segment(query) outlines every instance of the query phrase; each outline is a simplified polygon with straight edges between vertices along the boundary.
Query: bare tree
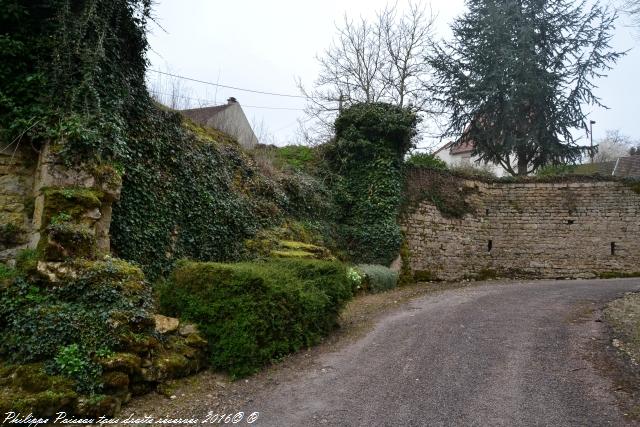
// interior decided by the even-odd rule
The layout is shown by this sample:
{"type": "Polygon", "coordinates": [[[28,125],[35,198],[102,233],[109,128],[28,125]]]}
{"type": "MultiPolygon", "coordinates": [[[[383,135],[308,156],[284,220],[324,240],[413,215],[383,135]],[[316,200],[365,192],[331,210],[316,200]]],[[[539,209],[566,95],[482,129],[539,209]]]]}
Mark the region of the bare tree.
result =
{"type": "Polygon", "coordinates": [[[265,145],[277,145],[277,139],[273,132],[269,128],[267,124],[265,123],[264,118],[259,119],[254,115],[251,120],[250,123],[256,137],[258,143],[265,145]]]}
{"type": "Polygon", "coordinates": [[[154,74],[152,79],[150,75],[147,81],[147,87],[152,98],[159,103],[174,110],[180,110],[202,106],[202,100],[192,97],[192,91],[181,79],[164,74],[154,74]]]}
{"type": "Polygon", "coordinates": [[[622,5],[622,9],[631,19],[632,25],[636,27],[640,28],[640,0],[625,0],[622,5]]]}
{"type": "Polygon", "coordinates": [[[427,10],[419,4],[409,3],[409,10],[397,18],[395,8],[386,8],[378,17],[378,27],[385,45],[389,69],[381,76],[387,80],[388,96],[396,105],[403,106],[409,101],[417,109],[422,111],[426,108],[428,98],[425,89],[429,71],[425,58],[432,44],[432,29],[435,19],[431,9],[427,10]]]}
{"type": "Polygon", "coordinates": [[[598,141],[597,151],[594,157],[594,162],[602,162],[613,161],[620,157],[628,155],[635,142],[630,137],[621,133],[619,130],[607,130],[604,138],[598,141]]]}
{"type": "Polygon", "coordinates": [[[432,41],[434,18],[431,10],[419,3],[411,3],[403,13],[398,13],[396,6],[388,7],[377,13],[376,19],[371,22],[361,17],[355,20],[345,16],[341,24],[336,26],[337,33],[331,46],[317,57],[320,67],[319,75],[311,90],[307,90],[299,79],[298,87],[308,100],[306,111],[307,115],[316,119],[314,123],[308,123],[301,133],[309,135],[309,129],[319,128],[323,137],[330,133],[335,116],[342,107],[358,102],[387,102],[402,106],[410,105],[418,111],[425,111],[427,97],[424,92],[425,82],[429,75],[429,68],[425,60],[432,41]]]}

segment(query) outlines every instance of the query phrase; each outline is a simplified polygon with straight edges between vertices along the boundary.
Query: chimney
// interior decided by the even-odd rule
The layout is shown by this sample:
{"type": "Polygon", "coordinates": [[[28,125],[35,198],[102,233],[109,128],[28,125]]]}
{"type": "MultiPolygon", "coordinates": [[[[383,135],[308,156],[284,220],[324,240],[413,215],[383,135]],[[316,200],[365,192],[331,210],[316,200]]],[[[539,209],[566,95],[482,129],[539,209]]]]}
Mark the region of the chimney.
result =
{"type": "Polygon", "coordinates": [[[229,105],[234,104],[238,102],[236,98],[235,97],[231,97],[227,99],[227,101],[229,105]]]}

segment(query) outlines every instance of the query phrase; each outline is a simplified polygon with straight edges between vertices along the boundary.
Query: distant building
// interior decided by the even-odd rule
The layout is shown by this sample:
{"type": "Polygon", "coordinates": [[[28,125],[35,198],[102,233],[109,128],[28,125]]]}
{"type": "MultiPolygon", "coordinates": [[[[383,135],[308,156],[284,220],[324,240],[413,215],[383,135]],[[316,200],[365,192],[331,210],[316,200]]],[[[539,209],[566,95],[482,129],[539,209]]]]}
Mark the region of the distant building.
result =
{"type": "Polygon", "coordinates": [[[434,156],[445,162],[449,167],[477,167],[488,171],[499,177],[506,175],[507,173],[503,167],[498,164],[477,162],[479,157],[472,155],[475,145],[473,141],[467,141],[456,144],[453,140],[434,152],[434,156]]]}
{"type": "Polygon", "coordinates": [[[201,126],[210,127],[221,131],[235,138],[241,146],[249,149],[253,148],[258,144],[258,140],[239,102],[234,97],[230,97],[225,105],[182,110],[181,113],[185,116],[201,126]]]}
{"type": "Polygon", "coordinates": [[[640,178],[640,155],[633,155],[629,156],[621,157],[613,161],[610,161],[590,164],[590,163],[578,165],[574,171],[574,173],[583,174],[597,174],[605,176],[613,176],[625,178],[640,178]]]}
{"type": "Polygon", "coordinates": [[[631,156],[621,157],[617,159],[616,163],[612,172],[613,176],[621,177],[634,178],[640,178],[640,155],[635,155],[631,156]]]}

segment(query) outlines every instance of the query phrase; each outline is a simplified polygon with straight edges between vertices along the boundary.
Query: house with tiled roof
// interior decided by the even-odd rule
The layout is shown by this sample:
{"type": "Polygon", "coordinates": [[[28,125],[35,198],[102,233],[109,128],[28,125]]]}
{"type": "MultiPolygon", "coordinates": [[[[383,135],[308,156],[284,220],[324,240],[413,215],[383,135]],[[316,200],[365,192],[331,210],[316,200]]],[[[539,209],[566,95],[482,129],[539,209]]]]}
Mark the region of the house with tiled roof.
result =
{"type": "Polygon", "coordinates": [[[485,169],[499,177],[508,174],[501,165],[489,163],[485,164],[481,162],[478,162],[478,157],[473,155],[475,144],[475,142],[466,140],[456,144],[454,141],[449,142],[441,147],[433,153],[433,155],[446,163],[449,167],[478,167],[485,169]]]}
{"type": "Polygon", "coordinates": [[[612,173],[613,176],[629,178],[640,178],[640,155],[630,155],[632,156],[619,157],[615,163],[612,173]]]}
{"type": "Polygon", "coordinates": [[[221,131],[235,138],[242,147],[250,149],[253,148],[258,144],[258,140],[239,102],[234,97],[230,97],[224,105],[182,110],[183,115],[199,125],[216,129],[221,131]]]}
{"type": "Polygon", "coordinates": [[[624,178],[632,178],[636,179],[640,178],[640,155],[633,155],[616,158],[616,160],[604,162],[590,163],[581,164],[576,166],[572,173],[577,174],[595,174],[603,176],[614,176],[624,178]]]}

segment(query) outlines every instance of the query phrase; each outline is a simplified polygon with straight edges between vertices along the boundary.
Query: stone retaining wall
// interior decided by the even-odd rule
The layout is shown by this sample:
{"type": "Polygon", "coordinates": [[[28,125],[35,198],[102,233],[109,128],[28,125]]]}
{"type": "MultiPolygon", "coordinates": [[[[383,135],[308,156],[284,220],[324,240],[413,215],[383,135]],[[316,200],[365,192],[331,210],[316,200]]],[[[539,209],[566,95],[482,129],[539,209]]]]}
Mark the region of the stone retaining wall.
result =
{"type": "Polygon", "coordinates": [[[0,146],[0,262],[14,258],[17,250],[26,246],[29,240],[34,203],[33,190],[33,184],[38,157],[38,153],[22,143],[16,146],[15,143],[8,146],[0,146]]]}
{"type": "Polygon", "coordinates": [[[489,183],[459,179],[459,191],[464,191],[472,212],[459,219],[443,217],[438,208],[428,201],[422,202],[405,216],[402,222],[410,255],[410,267],[418,279],[436,279],[453,280],[498,276],[521,276],[547,278],[592,277],[608,273],[627,274],[640,272],[640,196],[636,187],[617,181],[564,182],[560,183],[489,183]]]}

